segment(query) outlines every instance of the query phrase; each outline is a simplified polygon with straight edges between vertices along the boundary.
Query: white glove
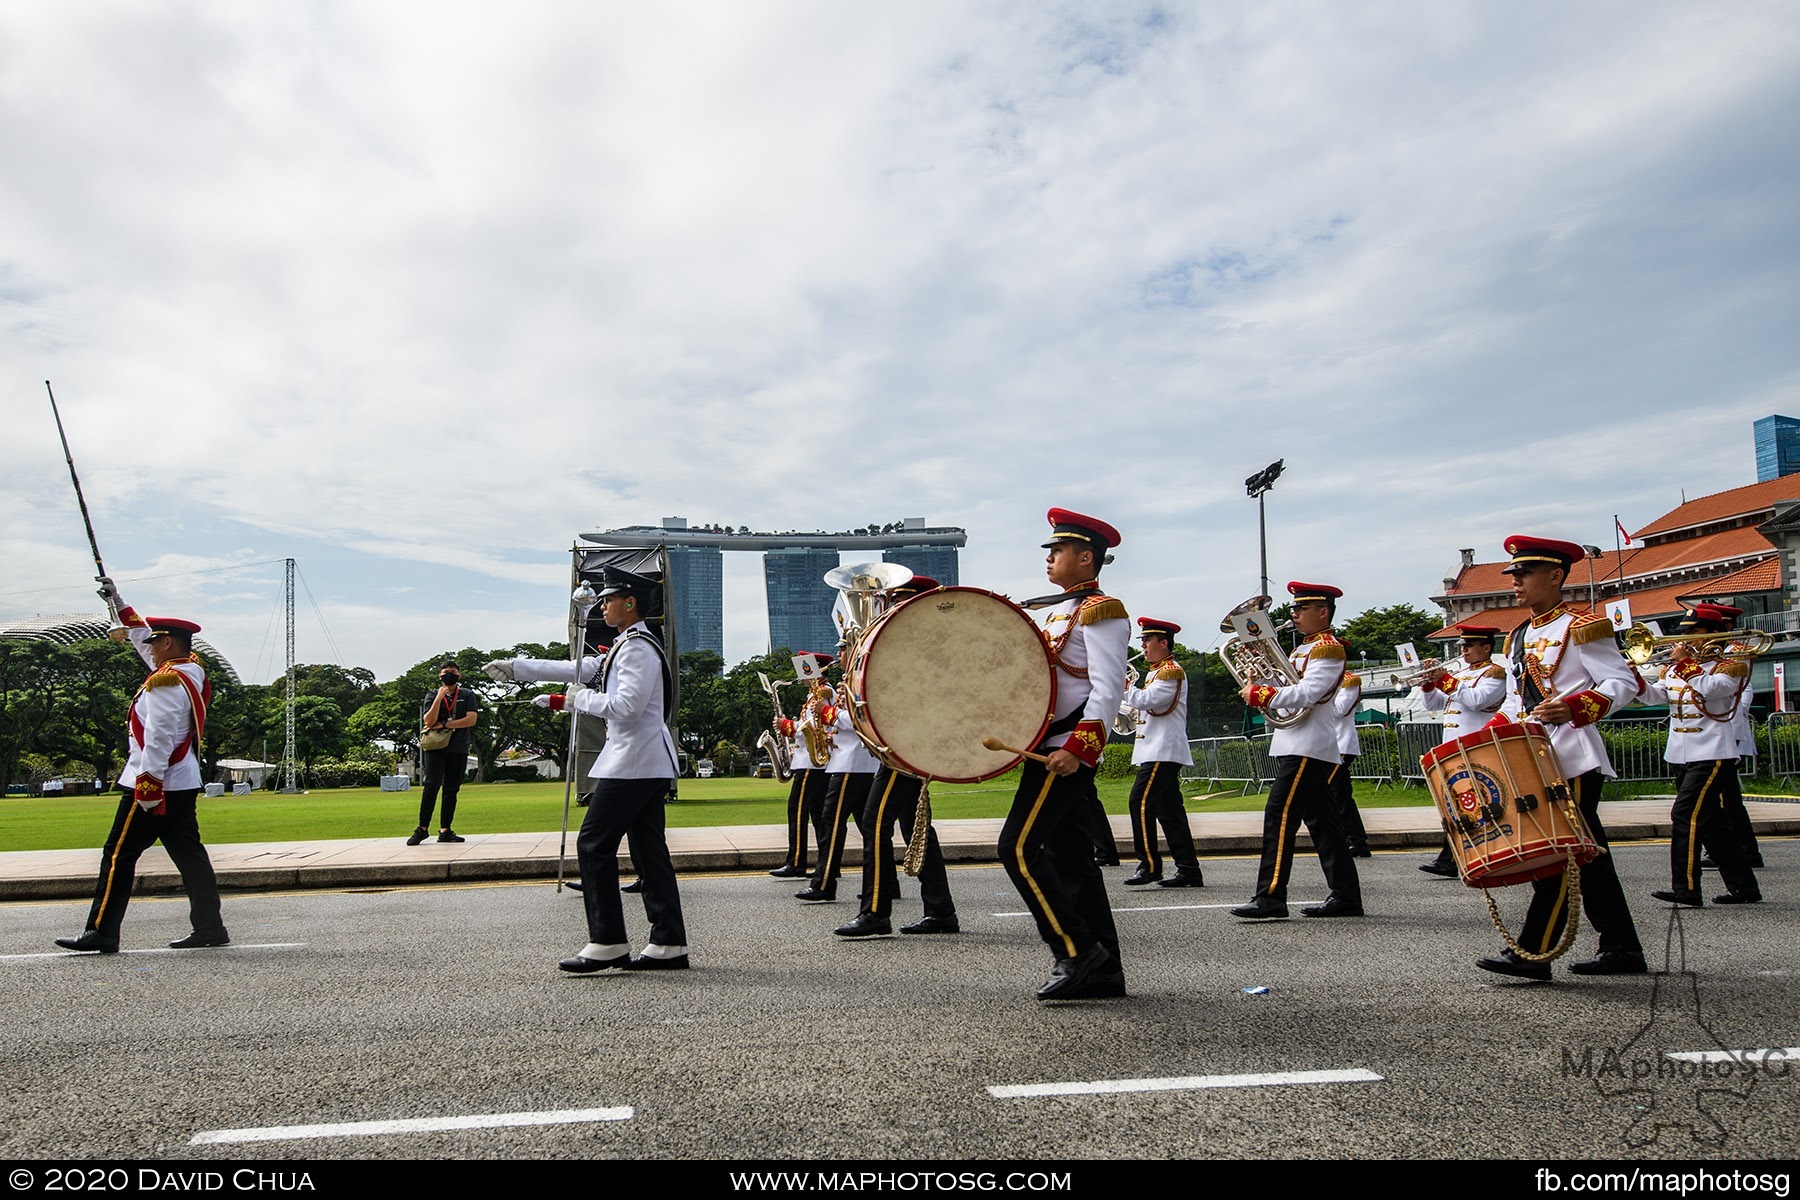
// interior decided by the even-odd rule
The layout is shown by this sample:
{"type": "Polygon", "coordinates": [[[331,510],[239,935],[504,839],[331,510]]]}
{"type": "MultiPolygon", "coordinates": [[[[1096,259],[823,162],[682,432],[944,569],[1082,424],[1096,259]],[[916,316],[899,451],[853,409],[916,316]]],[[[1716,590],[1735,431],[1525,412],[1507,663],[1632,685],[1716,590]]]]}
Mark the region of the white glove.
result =
{"type": "Polygon", "coordinates": [[[497,682],[516,682],[513,660],[493,660],[483,665],[482,670],[489,678],[497,682]]]}
{"type": "Polygon", "coordinates": [[[560,699],[560,695],[556,693],[542,693],[531,698],[531,703],[540,708],[548,709],[552,707],[553,697],[560,699]]]}
{"type": "Polygon", "coordinates": [[[114,581],[110,577],[98,575],[97,580],[101,585],[98,594],[105,602],[110,613],[116,617],[120,610],[126,607],[114,581]]]}

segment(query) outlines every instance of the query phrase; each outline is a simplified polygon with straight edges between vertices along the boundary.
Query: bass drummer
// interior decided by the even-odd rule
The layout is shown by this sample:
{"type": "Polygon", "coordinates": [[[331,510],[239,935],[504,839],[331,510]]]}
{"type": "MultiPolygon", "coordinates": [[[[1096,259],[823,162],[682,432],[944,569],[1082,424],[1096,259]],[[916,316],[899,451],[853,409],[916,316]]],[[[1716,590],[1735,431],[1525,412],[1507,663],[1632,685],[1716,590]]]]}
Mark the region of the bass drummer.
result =
{"type": "MultiPolygon", "coordinates": [[[[1580,900],[1586,916],[1600,936],[1597,956],[1570,964],[1571,972],[1584,975],[1642,974],[1648,971],[1639,938],[1616,872],[1597,810],[1603,781],[1616,775],[1595,722],[1638,695],[1643,685],[1618,649],[1610,622],[1596,614],[1574,612],[1563,604],[1562,589],[1571,565],[1585,556],[1582,547],[1563,541],[1514,534],[1503,544],[1512,561],[1502,572],[1511,576],[1515,599],[1533,614],[1510,633],[1506,650],[1513,663],[1509,689],[1517,694],[1522,718],[1547,725],[1560,770],[1601,852],[1580,874],[1580,900]]],[[[1562,872],[1533,882],[1533,896],[1518,943],[1534,954],[1549,954],[1561,937],[1568,916],[1569,878],[1562,872]]],[[[1551,979],[1550,963],[1527,959],[1510,948],[1476,961],[1480,969],[1541,982],[1551,979]]]]}
{"type": "MultiPolygon", "coordinates": [[[[1461,637],[1461,656],[1465,665],[1455,670],[1445,669],[1418,684],[1425,709],[1443,714],[1441,744],[1448,744],[1487,725],[1505,704],[1508,694],[1507,671],[1493,660],[1494,643],[1501,631],[1496,627],[1468,624],[1454,626],[1461,637]]],[[[1421,872],[1456,879],[1458,872],[1447,834],[1436,860],[1420,866],[1421,872]]]]}

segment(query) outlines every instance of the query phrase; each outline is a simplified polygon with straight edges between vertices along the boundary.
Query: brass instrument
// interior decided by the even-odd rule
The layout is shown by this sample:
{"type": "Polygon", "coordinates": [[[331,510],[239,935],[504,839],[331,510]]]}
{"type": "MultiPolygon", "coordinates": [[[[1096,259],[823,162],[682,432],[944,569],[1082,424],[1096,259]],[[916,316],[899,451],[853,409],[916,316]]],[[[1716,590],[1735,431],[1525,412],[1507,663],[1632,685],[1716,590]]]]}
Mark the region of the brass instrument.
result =
{"type": "Polygon", "coordinates": [[[831,690],[824,684],[815,681],[802,708],[802,716],[797,726],[803,737],[809,758],[815,769],[825,767],[829,761],[835,737],[835,730],[822,725],[820,708],[833,697],[831,690]]]}
{"type": "Polygon", "coordinates": [[[1658,665],[1669,661],[1677,644],[1687,644],[1696,657],[1734,659],[1749,662],[1767,651],[1774,641],[1772,635],[1760,629],[1731,630],[1687,635],[1656,635],[1644,623],[1635,623],[1622,635],[1625,656],[1636,666],[1658,665]]]}
{"type": "MultiPolygon", "coordinates": [[[[1281,687],[1299,683],[1300,678],[1275,636],[1292,624],[1285,621],[1262,637],[1247,640],[1234,635],[1217,650],[1239,687],[1275,682],[1281,687]]],[[[1279,713],[1273,709],[1264,709],[1264,720],[1270,727],[1285,729],[1296,725],[1311,713],[1311,705],[1279,713]]],[[[1222,632],[1234,632],[1232,617],[1252,611],[1266,611],[1271,601],[1269,596],[1256,595],[1239,604],[1227,613],[1220,626],[1222,632]]]]}
{"type": "MultiPolygon", "coordinates": [[[[840,592],[844,613],[833,613],[839,621],[841,639],[840,658],[847,671],[860,641],[869,628],[893,607],[893,591],[912,581],[914,572],[901,564],[869,562],[841,566],[826,573],[822,581],[840,592]]],[[[887,762],[886,747],[879,745],[867,730],[871,729],[863,715],[861,700],[846,687],[841,688],[842,706],[848,711],[853,729],[878,760],[887,762]]]]}
{"type": "MultiPolygon", "coordinates": [[[[1141,710],[1122,703],[1119,713],[1115,715],[1112,724],[1112,733],[1123,736],[1133,736],[1146,720],[1145,714],[1141,710]]],[[[1127,689],[1136,687],[1139,679],[1138,671],[1130,665],[1133,660],[1143,657],[1143,652],[1140,648],[1127,658],[1126,685],[1127,689]]]]}
{"type": "Polygon", "coordinates": [[[792,778],[791,764],[793,751],[792,743],[780,730],[781,721],[786,720],[779,694],[779,688],[803,682],[797,679],[772,683],[766,673],[758,672],[759,683],[772,700],[774,714],[770,731],[763,732],[758,739],[758,746],[771,758],[777,780],[785,782],[792,778]]]}
{"type": "Polygon", "coordinates": [[[1468,667],[1465,659],[1459,657],[1445,662],[1433,657],[1421,661],[1419,668],[1412,673],[1403,677],[1397,677],[1393,682],[1398,686],[1415,687],[1430,679],[1436,678],[1446,673],[1453,674],[1468,667]]]}

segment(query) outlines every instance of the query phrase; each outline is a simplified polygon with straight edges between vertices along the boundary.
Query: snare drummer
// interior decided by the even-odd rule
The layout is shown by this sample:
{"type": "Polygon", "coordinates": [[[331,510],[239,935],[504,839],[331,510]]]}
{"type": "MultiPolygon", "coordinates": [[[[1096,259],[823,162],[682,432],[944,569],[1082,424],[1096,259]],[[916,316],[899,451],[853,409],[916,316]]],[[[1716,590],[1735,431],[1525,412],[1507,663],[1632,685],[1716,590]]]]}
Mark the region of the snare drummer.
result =
{"type": "Polygon", "coordinates": [[[1001,861],[1056,959],[1051,973],[1036,995],[1041,1001],[1125,996],[1117,936],[1101,870],[1094,861],[1093,831],[1086,815],[1098,802],[1094,780],[1110,724],[1122,704],[1130,632],[1123,603],[1102,593],[1097,578],[1109,550],[1120,543],[1119,533],[1106,522],[1055,507],[1047,515],[1053,530],[1047,543],[1046,576],[1062,593],[1026,603],[1038,616],[1055,665],[1056,701],[1052,721],[1036,749],[1043,759],[1027,759],[997,846],[1001,861]]]}
{"type": "MultiPolygon", "coordinates": [[[[1510,634],[1506,650],[1513,664],[1509,689],[1518,695],[1523,718],[1546,724],[1563,776],[1602,853],[1581,870],[1580,895],[1583,910],[1600,937],[1597,956],[1570,964],[1572,972],[1585,975],[1643,974],[1647,969],[1635,926],[1615,870],[1598,809],[1603,779],[1616,775],[1594,722],[1637,696],[1642,685],[1618,649],[1610,623],[1603,616],[1575,613],[1563,605],[1562,588],[1572,563],[1585,557],[1581,547],[1570,542],[1515,535],[1503,543],[1512,560],[1503,572],[1512,576],[1514,597],[1533,614],[1510,634]]],[[[1548,954],[1560,940],[1567,917],[1568,879],[1561,873],[1533,882],[1533,896],[1518,943],[1534,953],[1548,954]]],[[[1483,970],[1530,979],[1549,980],[1550,964],[1525,959],[1508,948],[1476,962],[1483,970]]]]}
{"type": "MultiPolygon", "coordinates": [[[[1442,745],[1476,731],[1491,721],[1506,702],[1508,694],[1506,670],[1492,659],[1495,641],[1501,631],[1496,627],[1462,624],[1455,627],[1461,636],[1461,656],[1465,665],[1454,671],[1446,670],[1419,683],[1420,697],[1426,710],[1442,713],[1442,745]]],[[[1435,861],[1419,866],[1420,871],[1455,879],[1459,874],[1447,835],[1435,861]]]]}
{"type": "Polygon", "coordinates": [[[1289,658],[1299,682],[1280,688],[1266,684],[1248,684],[1238,694],[1251,708],[1309,710],[1292,725],[1274,730],[1269,750],[1279,763],[1265,809],[1261,858],[1255,895],[1249,903],[1230,910],[1233,916],[1255,920],[1288,917],[1286,901],[1299,823],[1304,819],[1331,892],[1324,903],[1301,910],[1307,917],[1351,917],[1364,915],[1358,875],[1337,812],[1329,778],[1343,766],[1338,721],[1332,705],[1346,668],[1346,647],[1330,631],[1341,590],[1334,586],[1290,581],[1293,623],[1302,641],[1289,658]]]}
{"type": "MultiPolygon", "coordinates": [[[[1739,771],[1735,717],[1751,668],[1743,659],[1717,656],[1699,657],[1690,643],[1676,643],[1660,678],[1648,685],[1645,695],[1668,705],[1670,725],[1665,758],[1677,766],[1677,795],[1672,808],[1671,888],[1653,892],[1654,898],[1678,905],[1702,906],[1700,845],[1711,847],[1727,892],[1714,898],[1717,904],[1758,903],[1762,897],[1743,845],[1730,831],[1729,804],[1739,771]]],[[[1727,630],[1740,609],[1699,603],[1677,632],[1702,634],[1727,630]]]]}
{"type": "Polygon", "coordinates": [[[1173,657],[1173,639],[1182,627],[1172,622],[1138,617],[1146,674],[1141,687],[1127,686],[1123,703],[1141,714],[1132,756],[1136,772],[1129,803],[1135,848],[1140,861],[1137,871],[1122,882],[1136,886],[1155,882],[1164,887],[1204,887],[1204,883],[1180,789],[1181,768],[1193,764],[1187,733],[1188,685],[1183,668],[1173,657]],[[1171,877],[1165,879],[1158,850],[1158,824],[1163,829],[1176,870],[1171,877]]]}

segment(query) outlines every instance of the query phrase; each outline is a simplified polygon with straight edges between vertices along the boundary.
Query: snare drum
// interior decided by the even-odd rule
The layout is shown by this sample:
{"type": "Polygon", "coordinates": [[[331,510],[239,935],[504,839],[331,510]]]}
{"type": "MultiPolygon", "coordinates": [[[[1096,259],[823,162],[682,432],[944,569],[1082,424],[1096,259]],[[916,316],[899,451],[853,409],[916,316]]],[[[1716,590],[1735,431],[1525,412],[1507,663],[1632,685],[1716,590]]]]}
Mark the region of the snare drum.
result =
{"type": "Polygon", "coordinates": [[[1017,755],[987,750],[982,743],[987,736],[1016,747],[1035,747],[1049,725],[1055,702],[1055,676],[1047,647],[1032,618],[1012,601],[984,589],[952,586],[918,594],[884,613],[858,640],[847,669],[852,723],[880,760],[898,770],[934,781],[974,782],[1000,775],[1021,761],[1017,755]]]}
{"type": "Polygon", "coordinates": [[[1547,732],[1541,724],[1530,722],[1491,726],[1443,744],[1420,758],[1464,883],[1470,887],[1493,888],[1549,877],[1564,870],[1571,851],[1579,865],[1586,865],[1599,851],[1561,775],[1547,732]]]}

